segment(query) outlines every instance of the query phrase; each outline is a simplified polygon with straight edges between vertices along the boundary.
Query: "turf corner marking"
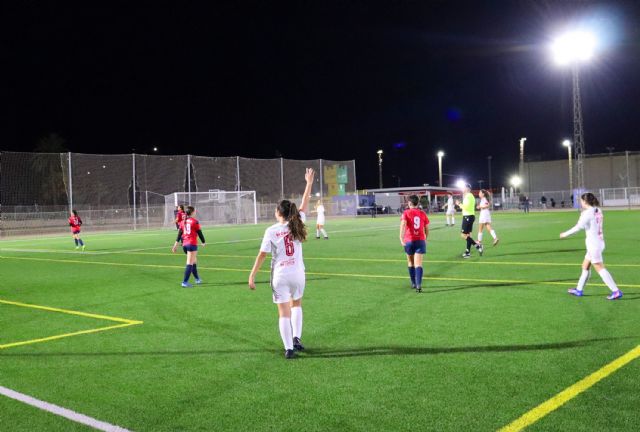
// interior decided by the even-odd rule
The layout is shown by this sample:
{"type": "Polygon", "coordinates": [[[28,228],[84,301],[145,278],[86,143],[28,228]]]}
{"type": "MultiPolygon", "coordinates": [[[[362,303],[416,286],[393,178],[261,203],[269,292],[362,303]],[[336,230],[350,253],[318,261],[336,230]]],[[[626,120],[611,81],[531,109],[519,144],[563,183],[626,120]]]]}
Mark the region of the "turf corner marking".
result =
{"type": "Polygon", "coordinates": [[[83,330],[51,336],[4,344],[0,344],[0,350],[20,346],[52,341],[64,338],[100,332],[137,325],[143,324],[143,321],[124,319],[126,318],[113,317],[105,315],[94,314],[78,311],[31,304],[12,301],[0,299],[0,304],[4,304],[40,310],[84,317],[115,322],[120,323],[113,325],[83,330]]]}
{"type": "Polygon", "coordinates": [[[521,431],[541,419],[602,380],[634,360],[640,357],[640,344],[633,349],[614,360],[593,373],[567,388],[553,397],[527,412],[511,423],[498,430],[498,432],[514,432],[521,431]]]}

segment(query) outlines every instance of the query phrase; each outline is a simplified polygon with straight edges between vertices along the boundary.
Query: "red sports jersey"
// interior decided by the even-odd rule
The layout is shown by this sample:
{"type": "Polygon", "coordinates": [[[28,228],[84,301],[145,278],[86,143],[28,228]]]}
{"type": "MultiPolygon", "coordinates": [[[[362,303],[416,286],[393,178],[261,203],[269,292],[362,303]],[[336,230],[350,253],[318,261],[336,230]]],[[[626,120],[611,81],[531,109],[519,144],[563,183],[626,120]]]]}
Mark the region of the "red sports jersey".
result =
{"type": "Polygon", "coordinates": [[[426,240],[424,228],[429,224],[429,220],[426,214],[422,210],[415,208],[410,208],[403,213],[402,218],[406,223],[405,238],[404,237],[405,242],[421,240],[426,240]]]}
{"type": "Polygon", "coordinates": [[[68,220],[70,226],[72,231],[79,231],[82,224],[82,219],[78,216],[70,216],[68,220]]]}
{"type": "Polygon", "coordinates": [[[191,218],[187,218],[181,223],[180,228],[183,230],[182,239],[183,246],[187,246],[192,245],[197,246],[198,242],[198,237],[197,233],[201,228],[199,223],[197,219],[191,218]]]}
{"type": "Polygon", "coordinates": [[[180,210],[177,213],[176,218],[176,222],[179,223],[183,222],[186,218],[186,213],[180,210]]]}

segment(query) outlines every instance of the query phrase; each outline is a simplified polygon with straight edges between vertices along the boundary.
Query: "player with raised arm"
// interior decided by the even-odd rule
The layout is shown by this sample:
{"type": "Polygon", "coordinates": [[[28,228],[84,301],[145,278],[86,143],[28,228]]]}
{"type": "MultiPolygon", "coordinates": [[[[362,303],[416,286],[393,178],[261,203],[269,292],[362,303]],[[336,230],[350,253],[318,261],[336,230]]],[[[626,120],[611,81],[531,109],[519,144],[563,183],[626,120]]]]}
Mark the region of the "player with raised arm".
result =
{"type": "Polygon", "coordinates": [[[586,234],[586,254],[582,264],[582,273],[576,288],[567,290],[571,294],[579,297],[583,295],[583,290],[590,276],[591,265],[595,268],[603,281],[612,292],[607,298],[609,300],[614,300],[622,298],[623,294],[619,289],[608,270],[604,267],[603,254],[605,247],[603,232],[603,214],[596,197],[591,193],[585,193],[581,195],[581,206],[583,210],[577,224],[571,229],[560,234],[560,238],[565,238],[576,233],[581,230],[585,230],[586,234]]]}
{"type": "Polygon", "coordinates": [[[492,227],[491,212],[490,213],[491,201],[491,197],[488,191],[484,189],[479,191],[480,202],[477,208],[480,210],[479,223],[478,242],[482,243],[484,229],[486,228],[489,232],[493,239],[493,246],[495,246],[499,243],[499,239],[495,231],[492,227]]]}
{"type": "Polygon", "coordinates": [[[447,193],[447,201],[444,207],[446,210],[446,226],[454,226],[455,224],[455,205],[452,193],[447,193]]]}
{"type": "Polygon", "coordinates": [[[423,257],[426,252],[426,242],[429,231],[428,227],[429,220],[426,214],[419,207],[419,197],[416,195],[411,195],[408,202],[409,208],[405,210],[401,218],[400,231],[400,241],[404,248],[407,256],[408,269],[412,286],[418,294],[422,292],[423,265],[423,257]]]}
{"type": "Polygon", "coordinates": [[[190,287],[194,286],[188,282],[192,273],[196,284],[201,284],[202,282],[198,275],[197,264],[198,236],[202,243],[202,247],[205,247],[205,239],[198,220],[194,218],[196,211],[193,206],[187,206],[185,210],[185,218],[181,223],[178,233],[178,236],[172,248],[172,252],[175,253],[181,239],[184,251],[187,256],[185,272],[183,281],[181,287],[190,287]]]}
{"type": "Polygon", "coordinates": [[[85,249],[84,241],[80,238],[81,226],[83,224],[82,220],[74,208],[70,213],[70,217],[68,218],[68,222],[71,229],[72,236],[74,240],[75,244],[75,249],[77,250],[81,248],[83,252],[85,249]]]}
{"type": "Polygon", "coordinates": [[[279,314],[279,329],[282,341],[284,345],[286,359],[291,359],[295,357],[295,352],[304,350],[301,340],[303,317],[301,304],[305,288],[305,270],[302,252],[302,244],[306,239],[307,233],[305,225],[306,216],[315,174],[313,169],[307,168],[305,174],[306,185],[299,211],[295,203],[288,200],[281,201],[275,209],[275,217],[278,222],[266,230],[257,256],[249,277],[249,286],[252,291],[256,289],[255,278],[268,253],[272,254],[271,269],[271,285],[273,297],[273,302],[277,305],[279,314]]]}
{"type": "Polygon", "coordinates": [[[465,184],[463,188],[463,199],[462,203],[458,200],[456,204],[462,208],[463,221],[462,222],[461,236],[466,242],[466,247],[462,257],[466,259],[471,257],[470,251],[472,247],[476,248],[482,257],[483,251],[481,243],[475,241],[471,236],[475,219],[475,198],[471,192],[471,188],[470,184],[465,184]]]}
{"type": "Polygon", "coordinates": [[[316,239],[320,239],[320,234],[322,234],[325,240],[328,240],[328,235],[324,228],[325,222],[326,222],[325,217],[325,209],[322,200],[318,200],[316,204],[315,211],[317,212],[316,229],[316,239]]]}

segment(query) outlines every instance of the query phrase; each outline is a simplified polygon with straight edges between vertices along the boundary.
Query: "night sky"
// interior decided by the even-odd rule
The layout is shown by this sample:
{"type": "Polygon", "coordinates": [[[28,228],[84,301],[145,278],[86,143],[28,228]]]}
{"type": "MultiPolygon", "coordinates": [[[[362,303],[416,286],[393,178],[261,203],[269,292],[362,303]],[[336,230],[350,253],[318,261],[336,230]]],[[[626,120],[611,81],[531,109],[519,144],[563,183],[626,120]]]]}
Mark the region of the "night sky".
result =
{"type": "Polygon", "coordinates": [[[640,150],[637,127],[640,122],[640,2],[539,1],[345,1],[246,2],[86,2],[80,6],[61,2],[17,1],[3,7],[2,26],[7,35],[5,71],[10,72],[5,101],[9,103],[8,125],[0,150],[34,151],[42,137],[55,133],[64,139],[66,150],[88,153],[148,153],[156,145],[162,154],[184,154],[305,159],[357,159],[358,188],[377,187],[377,148],[384,149],[385,186],[437,184],[436,150],[445,150],[444,172],[475,182],[487,179],[487,156],[493,155],[493,184],[498,187],[517,167],[519,137],[527,136],[526,153],[531,157],[554,158],[567,157],[560,140],[572,136],[571,74],[553,64],[547,48],[552,37],[570,24],[590,24],[599,32],[603,45],[595,61],[581,68],[586,152],[640,150]]]}

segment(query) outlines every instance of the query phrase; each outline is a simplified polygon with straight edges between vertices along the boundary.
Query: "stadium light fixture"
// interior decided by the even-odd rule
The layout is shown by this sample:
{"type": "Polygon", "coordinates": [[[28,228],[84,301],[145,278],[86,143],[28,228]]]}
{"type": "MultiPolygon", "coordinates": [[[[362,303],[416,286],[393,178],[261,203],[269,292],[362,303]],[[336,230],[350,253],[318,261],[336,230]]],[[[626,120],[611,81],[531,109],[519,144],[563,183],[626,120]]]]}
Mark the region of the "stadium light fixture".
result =
{"type": "Polygon", "coordinates": [[[464,179],[458,179],[455,184],[456,188],[457,188],[461,190],[465,188],[466,182],[464,179]]]}
{"type": "Polygon", "coordinates": [[[553,57],[556,63],[562,66],[589,61],[594,55],[597,46],[597,42],[593,33],[585,30],[573,30],[565,33],[555,38],[551,46],[553,57]]]}
{"type": "Polygon", "coordinates": [[[522,184],[522,180],[520,176],[516,175],[515,175],[511,177],[510,182],[511,186],[515,187],[513,188],[517,188],[522,184]]]}
{"type": "Polygon", "coordinates": [[[153,151],[156,152],[158,152],[158,147],[153,147],[153,151]]]}
{"type": "Polygon", "coordinates": [[[437,154],[438,159],[439,177],[439,187],[441,187],[443,186],[442,175],[442,158],[444,157],[445,153],[442,151],[438,151],[437,154]]]}

